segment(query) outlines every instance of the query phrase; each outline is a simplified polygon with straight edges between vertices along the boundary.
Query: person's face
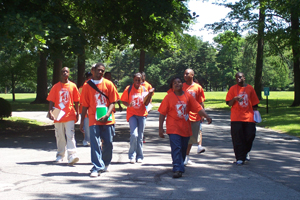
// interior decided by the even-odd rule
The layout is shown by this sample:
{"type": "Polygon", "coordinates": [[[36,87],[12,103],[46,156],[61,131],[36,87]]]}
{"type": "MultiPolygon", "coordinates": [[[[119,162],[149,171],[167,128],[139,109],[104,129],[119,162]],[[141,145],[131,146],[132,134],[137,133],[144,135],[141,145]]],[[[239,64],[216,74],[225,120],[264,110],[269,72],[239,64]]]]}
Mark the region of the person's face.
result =
{"type": "Polygon", "coordinates": [[[139,88],[142,80],[141,76],[136,76],[136,78],[135,76],[133,80],[134,82],[134,86],[137,88],[139,88]]]}
{"type": "Polygon", "coordinates": [[[184,75],[184,79],[186,82],[191,80],[192,78],[193,80],[193,74],[191,70],[185,70],[184,75]]]}
{"type": "Polygon", "coordinates": [[[183,87],[181,80],[179,79],[175,79],[174,81],[173,79],[172,88],[174,91],[178,91],[182,90],[182,85],[183,87]]]}
{"type": "Polygon", "coordinates": [[[103,76],[105,71],[105,67],[103,66],[97,66],[99,67],[95,67],[94,75],[94,79],[96,80],[100,80],[103,76]]]}
{"type": "Polygon", "coordinates": [[[237,84],[242,86],[243,84],[244,86],[245,78],[243,73],[238,73],[236,76],[236,80],[237,84]]]}
{"type": "Polygon", "coordinates": [[[61,71],[61,75],[63,79],[68,79],[69,75],[69,69],[66,67],[64,67],[61,71]]]}

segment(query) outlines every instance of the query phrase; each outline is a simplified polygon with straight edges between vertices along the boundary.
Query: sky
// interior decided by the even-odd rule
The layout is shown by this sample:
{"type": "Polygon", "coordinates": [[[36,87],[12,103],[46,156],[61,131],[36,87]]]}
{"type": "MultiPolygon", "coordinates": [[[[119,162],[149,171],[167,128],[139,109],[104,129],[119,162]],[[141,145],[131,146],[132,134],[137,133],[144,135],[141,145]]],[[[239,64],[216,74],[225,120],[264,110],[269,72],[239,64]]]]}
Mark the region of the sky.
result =
{"type": "Polygon", "coordinates": [[[188,6],[191,11],[191,13],[196,12],[196,14],[200,16],[198,17],[195,25],[189,26],[192,30],[188,32],[191,35],[195,35],[201,37],[202,37],[203,41],[208,41],[209,43],[213,43],[213,38],[218,34],[213,34],[211,30],[207,31],[204,27],[205,24],[211,24],[219,21],[223,18],[225,18],[230,9],[226,8],[223,6],[218,6],[211,3],[215,1],[210,0],[209,2],[203,2],[203,0],[191,0],[188,4],[188,6]]]}

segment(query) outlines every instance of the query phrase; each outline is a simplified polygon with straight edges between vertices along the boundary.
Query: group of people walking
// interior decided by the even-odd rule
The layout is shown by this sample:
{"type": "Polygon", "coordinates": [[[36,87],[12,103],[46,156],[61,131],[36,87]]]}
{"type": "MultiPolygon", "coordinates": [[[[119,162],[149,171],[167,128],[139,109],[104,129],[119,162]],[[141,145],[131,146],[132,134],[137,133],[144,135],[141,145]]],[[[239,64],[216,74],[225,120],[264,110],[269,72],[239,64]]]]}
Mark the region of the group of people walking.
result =
{"type": "MultiPolygon", "coordinates": [[[[149,83],[145,81],[145,73],[135,73],[133,79],[133,84],[126,87],[120,99],[120,97],[114,84],[110,79],[111,75],[105,76],[105,67],[103,63],[98,63],[91,68],[91,72],[86,74],[86,81],[82,87],[78,90],[75,84],[68,80],[70,70],[65,66],[61,71],[61,81],[53,86],[48,96],[49,106],[49,118],[54,120],[55,132],[57,147],[56,162],[62,162],[65,156],[65,151],[67,150],[68,163],[72,165],[79,161],[76,151],[75,131],[74,128],[75,124],[79,119],[79,113],[81,113],[80,129],[84,134],[84,146],[90,145],[91,151],[91,161],[93,166],[90,172],[90,177],[97,177],[103,172],[107,171],[112,159],[113,151],[113,137],[115,134],[115,119],[114,115],[115,109],[115,103],[118,103],[121,112],[122,108],[120,101],[127,107],[127,113],[126,118],[129,123],[130,131],[130,145],[128,155],[130,163],[142,163],[144,158],[143,149],[144,131],[149,110],[151,109],[151,101],[155,90],[149,83]],[[99,111],[104,107],[107,113],[99,117],[99,111]]],[[[204,107],[205,96],[202,87],[194,81],[194,71],[191,69],[185,69],[184,76],[185,83],[183,83],[180,77],[176,77],[171,80],[170,89],[160,105],[159,110],[159,135],[161,138],[165,137],[164,132],[169,135],[173,165],[173,178],[177,178],[181,177],[185,170],[185,165],[192,164],[189,158],[190,151],[193,144],[198,144],[197,153],[203,153],[205,149],[202,145],[202,123],[205,118],[209,124],[213,122],[210,116],[205,112],[204,107]],[[163,126],[166,117],[166,131],[164,131],[163,126]]],[[[231,118],[231,132],[235,155],[237,160],[236,164],[242,164],[248,158],[255,135],[255,123],[249,119],[254,116],[252,107],[257,108],[258,100],[252,87],[244,83],[245,78],[242,73],[236,75],[238,83],[234,88],[229,90],[226,99],[227,104],[232,107],[234,114],[231,118]],[[239,112],[244,112],[241,119],[239,112]]]]}

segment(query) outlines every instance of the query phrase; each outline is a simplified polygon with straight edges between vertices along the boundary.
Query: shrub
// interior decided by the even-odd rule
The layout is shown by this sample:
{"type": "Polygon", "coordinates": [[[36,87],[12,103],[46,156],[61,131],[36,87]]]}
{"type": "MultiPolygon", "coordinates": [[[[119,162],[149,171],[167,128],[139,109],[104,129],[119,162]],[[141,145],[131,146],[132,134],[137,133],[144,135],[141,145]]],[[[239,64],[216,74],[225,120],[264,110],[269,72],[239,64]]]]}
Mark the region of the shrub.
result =
{"type": "Polygon", "coordinates": [[[9,102],[6,100],[2,98],[0,98],[0,119],[2,120],[3,118],[10,117],[12,112],[11,106],[9,102]]]}

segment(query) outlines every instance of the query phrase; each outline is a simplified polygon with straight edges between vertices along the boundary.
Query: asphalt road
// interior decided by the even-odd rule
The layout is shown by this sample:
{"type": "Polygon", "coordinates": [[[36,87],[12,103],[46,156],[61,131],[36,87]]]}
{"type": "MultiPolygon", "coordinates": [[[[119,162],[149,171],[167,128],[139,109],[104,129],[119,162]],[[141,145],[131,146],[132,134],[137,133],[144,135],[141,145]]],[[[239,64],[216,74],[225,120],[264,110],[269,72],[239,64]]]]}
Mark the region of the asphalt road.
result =
{"type": "MultiPolygon", "coordinates": [[[[146,140],[144,147],[144,154],[145,158],[143,164],[130,164],[128,159],[129,139],[129,131],[128,124],[125,119],[125,112],[117,113],[116,136],[114,140],[114,151],[112,163],[108,171],[97,178],[89,178],[89,171],[92,166],[90,162],[90,148],[82,146],[83,137],[79,130],[79,124],[76,125],[76,139],[80,161],[74,166],[68,166],[66,161],[60,164],[53,163],[56,152],[56,146],[53,125],[45,126],[45,130],[27,135],[21,132],[14,135],[0,134],[0,199],[146,199],[290,199],[300,199],[300,140],[298,138],[257,127],[257,134],[251,153],[251,161],[241,166],[236,166],[231,142],[229,112],[207,111],[213,119],[213,124],[203,126],[203,145],[206,149],[205,153],[198,155],[194,146],[190,156],[194,164],[187,167],[183,177],[178,179],[173,179],[170,150],[168,138],[162,139],[158,138],[158,111],[152,111],[148,118],[145,132],[146,140]]],[[[14,112],[12,116],[19,116],[52,123],[46,119],[46,112],[14,112]]]]}

